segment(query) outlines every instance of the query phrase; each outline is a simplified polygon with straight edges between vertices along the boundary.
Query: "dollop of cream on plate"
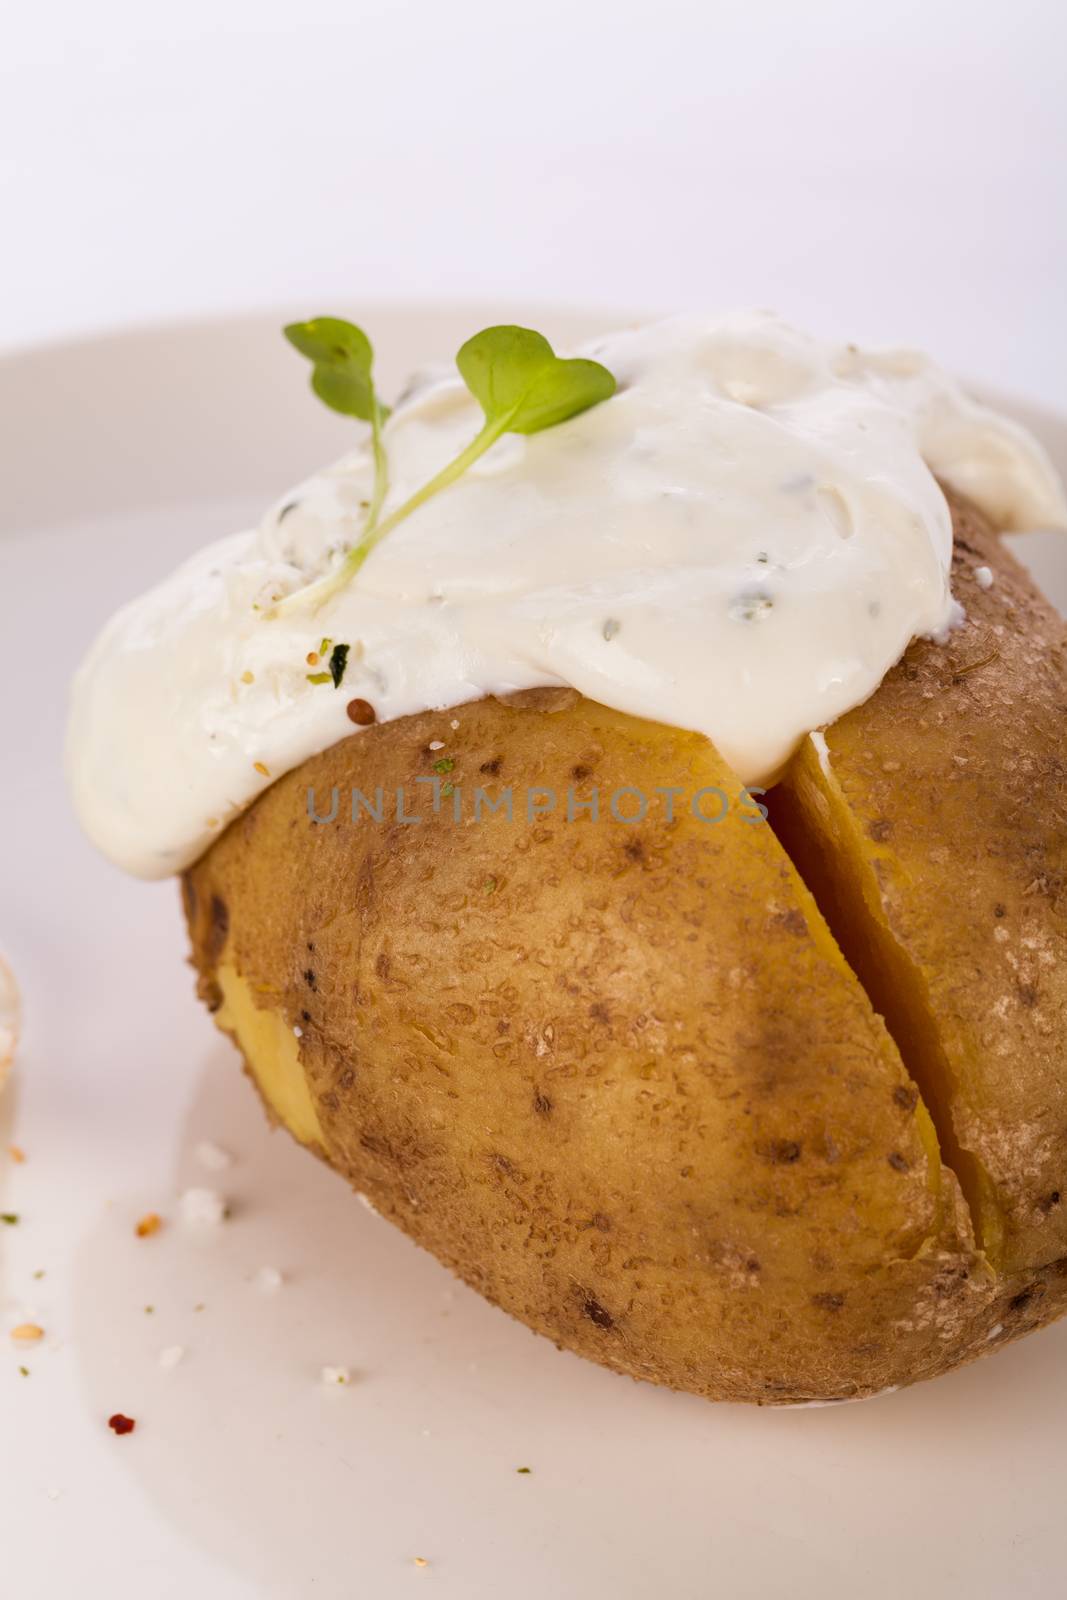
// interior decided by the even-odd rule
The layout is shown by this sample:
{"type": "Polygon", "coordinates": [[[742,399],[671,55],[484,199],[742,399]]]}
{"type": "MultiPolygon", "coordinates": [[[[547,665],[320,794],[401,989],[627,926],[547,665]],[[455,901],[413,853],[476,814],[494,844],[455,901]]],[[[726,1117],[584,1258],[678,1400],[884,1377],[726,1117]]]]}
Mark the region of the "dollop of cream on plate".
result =
{"type": "MultiPolygon", "coordinates": [[[[771,780],[800,739],[869,697],[915,636],[942,633],[951,623],[951,521],[938,476],[1009,530],[1067,524],[1063,491],[1039,445],[1015,424],[975,403],[927,357],[911,351],[867,351],[820,342],[767,314],[680,318],[600,338],[582,351],[607,365],[619,383],[614,398],[538,435],[502,437],[461,480],[429,501],[383,541],[354,580],[317,612],[297,606],[271,618],[272,604],[328,571],[359,534],[373,479],[366,443],[283,499],[255,530],[216,542],[110,620],[74,680],[67,763],[77,808],[89,837],[121,867],[147,878],[185,868],[274,779],[357,729],[345,708],[354,698],[368,702],[379,722],[496,693],[563,684],[622,711],[706,733],[747,785],[771,780]],[[309,662],[324,638],[350,646],[343,684],[312,682],[309,662]]],[[[478,432],[482,414],[453,368],[426,374],[398,405],[384,428],[391,476],[387,512],[432,476],[478,432]]]]}

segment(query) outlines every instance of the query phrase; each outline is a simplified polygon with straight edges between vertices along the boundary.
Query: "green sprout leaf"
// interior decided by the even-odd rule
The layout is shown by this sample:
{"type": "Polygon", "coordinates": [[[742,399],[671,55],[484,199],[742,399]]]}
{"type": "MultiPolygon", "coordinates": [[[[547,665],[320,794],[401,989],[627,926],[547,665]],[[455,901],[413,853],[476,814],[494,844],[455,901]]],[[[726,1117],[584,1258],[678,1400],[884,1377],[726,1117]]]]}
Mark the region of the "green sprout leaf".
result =
{"type": "Polygon", "coordinates": [[[487,328],[464,343],[455,359],[462,378],[485,412],[487,424],[500,426],[500,431],[531,434],[556,425],[613,396],[617,385],[611,373],[597,362],[586,359],[563,359],[555,355],[547,339],[532,330],[505,325],[487,328]]]}
{"type": "MultiPolygon", "coordinates": [[[[482,429],[454,459],[380,522],[381,499],[376,498],[359,539],[333,574],[284,601],[270,614],[275,615],[297,602],[325,603],[354,577],[376,546],[397,526],[439,492],[456,481],[505,433],[532,434],[562,423],[614,395],[617,380],[604,366],[590,359],[557,357],[548,341],[539,333],[512,324],[489,327],[467,340],[456,356],[458,371],[486,417],[482,429]]],[[[352,342],[352,357],[337,355],[343,343],[333,344],[323,329],[352,327],[335,319],[321,318],[299,325],[301,344],[290,327],[286,336],[320,368],[331,350],[335,360],[356,363],[356,349],[368,351],[367,373],[369,379],[369,344],[358,329],[350,329],[363,343],[352,342]]]]}
{"type": "Polygon", "coordinates": [[[318,397],[333,410],[370,423],[375,482],[359,542],[366,540],[377,524],[388,489],[388,465],[382,439],[382,427],[390,411],[378,399],[373,378],[373,350],[369,340],[361,328],[342,319],[330,317],[317,317],[304,322],[288,324],[282,332],[293,347],[312,362],[311,386],[318,397]]]}
{"type": "MultiPolygon", "coordinates": [[[[313,363],[312,386],[315,392],[331,409],[369,422],[373,421],[377,405],[372,374],[373,352],[370,342],[362,329],[344,320],[330,317],[317,317],[304,322],[287,325],[282,332],[292,346],[313,363]]],[[[383,420],[387,412],[379,407],[383,420]]]]}

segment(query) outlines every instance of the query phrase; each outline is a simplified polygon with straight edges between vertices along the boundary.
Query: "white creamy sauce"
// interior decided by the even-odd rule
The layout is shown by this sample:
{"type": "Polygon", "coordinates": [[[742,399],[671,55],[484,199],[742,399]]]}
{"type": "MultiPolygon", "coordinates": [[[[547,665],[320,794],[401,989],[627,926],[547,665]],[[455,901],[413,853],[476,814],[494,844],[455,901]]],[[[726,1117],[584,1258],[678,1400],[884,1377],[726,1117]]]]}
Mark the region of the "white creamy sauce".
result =
{"type": "MultiPolygon", "coordinates": [[[[358,536],[373,477],[366,443],[286,497],[255,530],[215,543],[109,622],[74,681],[67,761],[77,807],[88,835],[117,864],[144,877],[166,876],[192,862],[231,819],[277,777],[356,730],[345,709],[354,697],[370,702],[379,722],[518,688],[565,684],[617,709],[705,733],[749,785],[771,779],[801,738],[867,698],[915,636],[942,632],[954,618],[949,585],[952,522],[935,473],[1010,530],[1067,523],[1064,495],[1041,448],[1017,426],[970,401],[936,365],[914,352],[868,352],[821,343],[762,313],[720,319],[687,317],[617,334],[586,347],[617,376],[617,395],[565,423],[529,437],[505,436],[457,483],[429,501],[383,541],[354,580],[317,612],[301,606],[270,619],[271,603],[324,574],[358,536]],[[308,656],[324,637],[351,646],[342,687],[309,682],[308,656]]],[[[385,428],[392,509],[474,437],[483,416],[454,370],[441,369],[400,402],[385,428]]]]}

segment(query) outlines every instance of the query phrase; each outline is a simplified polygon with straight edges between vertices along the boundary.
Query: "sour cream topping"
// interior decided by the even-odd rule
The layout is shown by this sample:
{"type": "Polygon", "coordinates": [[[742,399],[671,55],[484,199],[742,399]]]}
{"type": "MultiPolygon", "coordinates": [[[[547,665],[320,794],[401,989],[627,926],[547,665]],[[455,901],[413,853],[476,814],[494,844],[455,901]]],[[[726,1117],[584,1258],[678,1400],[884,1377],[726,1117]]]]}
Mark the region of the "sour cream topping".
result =
{"type": "MultiPolygon", "coordinates": [[[[286,496],[255,529],[213,544],[110,620],[75,678],[67,760],[77,809],[88,835],[115,863],[144,878],[182,870],[274,779],[357,729],[345,709],[355,697],[370,702],[378,722],[516,689],[564,684],[628,713],[705,733],[748,785],[771,780],[801,738],[868,698],[913,638],[951,625],[951,515],[934,475],[961,491],[1006,529],[1067,524],[1063,490],[1039,445],[1015,424],[979,406],[923,354],[823,344],[767,314],[679,318],[606,337],[585,348],[618,379],[615,397],[539,435],[503,437],[460,481],[429,501],[383,541],[351,584],[316,612],[302,606],[270,618],[271,604],[326,572],[359,534],[374,475],[366,443],[286,496]],[[325,637],[350,646],[343,684],[310,682],[308,659],[325,637]]],[[[385,425],[392,509],[448,462],[479,430],[482,414],[453,368],[424,374],[385,425]]]]}

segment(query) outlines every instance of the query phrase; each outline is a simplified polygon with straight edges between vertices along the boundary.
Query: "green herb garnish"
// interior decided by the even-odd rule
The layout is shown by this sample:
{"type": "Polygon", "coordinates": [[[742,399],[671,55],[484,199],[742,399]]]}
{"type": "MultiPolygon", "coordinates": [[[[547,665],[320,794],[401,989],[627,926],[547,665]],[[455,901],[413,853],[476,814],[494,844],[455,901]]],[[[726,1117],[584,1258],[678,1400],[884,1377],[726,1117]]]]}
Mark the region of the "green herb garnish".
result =
{"type": "Polygon", "coordinates": [[[10,1226],[14,1226],[18,1224],[20,1219],[18,1214],[14,1213],[0,1213],[0,1223],[10,1226]]]}
{"type": "Polygon", "coordinates": [[[30,1375],[30,1369],[23,1365],[20,1365],[18,1369],[21,1375],[28,1378],[30,1375]]]}
{"type": "Polygon", "coordinates": [[[348,644],[338,644],[333,649],[329,662],[329,672],[335,688],[339,687],[343,679],[347,664],[347,660],[350,648],[348,644]]]}
{"type": "MultiPolygon", "coordinates": [[[[340,687],[345,674],[350,647],[347,643],[334,646],[330,655],[327,669],[305,674],[306,681],[314,685],[332,683],[335,688],[340,687]]],[[[329,648],[332,641],[324,638],[319,654],[324,655],[329,648]]]]}
{"type": "Polygon", "coordinates": [[[616,378],[600,363],[585,358],[558,358],[548,341],[536,331],[512,325],[491,326],[475,335],[460,348],[455,361],[463,380],[483,410],[485,422],[479,432],[459,454],[397,508],[378,521],[387,488],[387,466],[380,431],[386,412],[376,398],[371,377],[372,349],[362,330],[333,318],[318,318],[308,323],[291,325],[284,331],[292,343],[315,363],[311,380],[315,392],[331,407],[371,421],[375,464],[375,490],[360,537],[335,573],[288,598],[274,609],[273,616],[297,601],[322,605],[352,579],[378,544],[398,525],[440,491],[454,483],[505,433],[532,434],[564,422],[614,395],[616,378]]]}
{"type": "Polygon", "coordinates": [[[433,764],[433,771],[439,774],[444,774],[450,772],[454,769],[455,763],[453,759],[448,757],[436,760],[433,764]]]}
{"type": "Polygon", "coordinates": [[[374,526],[388,488],[387,464],[380,431],[390,411],[378,399],[373,380],[373,349],[363,329],[344,320],[331,317],[317,317],[304,322],[289,324],[283,330],[285,336],[298,351],[313,363],[311,385],[318,397],[334,411],[370,422],[375,477],[371,500],[369,504],[365,532],[374,526]]]}
{"type": "Polygon", "coordinates": [[[603,365],[588,359],[563,359],[555,355],[547,339],[532,330],[509,325],[491,327],[475,335],[462,346],[455,360],[462,378],[482,407],[487,422],[469,449],[481,454],[503,433],[512,432],[528,435],[556,425],[613,396],[616,388],[615,378],[603,365]]]}

